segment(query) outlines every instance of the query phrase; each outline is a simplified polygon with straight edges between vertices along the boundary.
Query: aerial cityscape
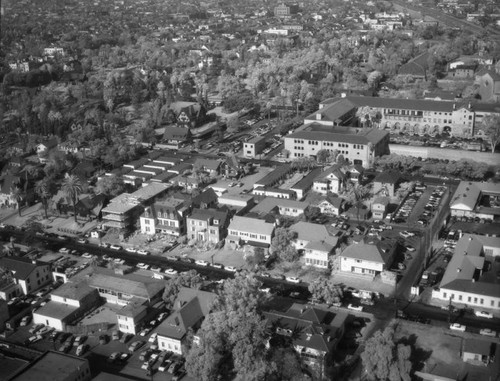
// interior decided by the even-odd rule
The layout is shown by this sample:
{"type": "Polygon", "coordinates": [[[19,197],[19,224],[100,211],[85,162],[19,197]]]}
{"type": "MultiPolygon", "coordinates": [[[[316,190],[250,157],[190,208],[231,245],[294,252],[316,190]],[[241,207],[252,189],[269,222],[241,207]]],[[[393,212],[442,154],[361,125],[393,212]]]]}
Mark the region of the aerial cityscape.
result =
{"type": "Polygon", "coordinates": [[[500,3],[496,0],[314,0],[310,1],[232,0],[5,0],[0,3],[1,23],[0,60],[0,381],[413,381],[500,381],[500,3]]]}

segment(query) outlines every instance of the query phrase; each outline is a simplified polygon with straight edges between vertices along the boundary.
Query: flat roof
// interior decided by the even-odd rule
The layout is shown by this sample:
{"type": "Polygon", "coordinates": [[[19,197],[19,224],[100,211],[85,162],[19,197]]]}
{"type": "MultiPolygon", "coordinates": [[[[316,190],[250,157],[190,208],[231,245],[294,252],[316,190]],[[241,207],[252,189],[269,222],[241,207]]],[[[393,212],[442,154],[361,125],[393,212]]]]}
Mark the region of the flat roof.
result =
{"type": "Polygon", "coordinates": [[[260,142],[264,140],[265,142],[266,138],[267,137],[261,136],[257,136],[251,139],[244,143],[246,143],[255,144],[260,142]]]}
{"type": "Polygon", "coordinates": [[[48,301],[45,305],[41,307],[33,313],[41,316],[45,316],[59,320],[65,321],[67,317],[74,313],[79,307],[68,305],[68,304],[52,301],[48,301]]]}
{"type": "Polygon", "coordinates": [[[53,381],[73,379],[76,373],[80,368],[89,366],[87,359],[52,351],[46,352],[33,362],[29,364],[22,370],[9,380],[30,381],[53,381]]]}

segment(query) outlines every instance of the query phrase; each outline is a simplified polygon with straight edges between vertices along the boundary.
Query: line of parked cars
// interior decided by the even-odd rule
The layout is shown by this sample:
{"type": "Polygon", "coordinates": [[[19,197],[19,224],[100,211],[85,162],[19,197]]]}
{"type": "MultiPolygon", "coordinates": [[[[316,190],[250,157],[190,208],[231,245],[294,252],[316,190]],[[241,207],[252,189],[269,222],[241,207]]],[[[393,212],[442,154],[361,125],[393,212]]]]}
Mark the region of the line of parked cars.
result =
{"type": "Polygon", "coordinates": [[[405,223],[410,215],[417,202],[422,195],[424,190],[418,189],[420,190],[415,189],[409,194],[394,216],[393,217],[393,221],[396,223],[405,223]]]}
{"type": "Polygon", "coordinates": [[[435,188],[430,197],[429,200],[424,207],[424,210],[421,215],[417,221],[420,225],[426,226],[430,221],[433,217],[440,203],[443,196],[446,191],[446,187],[442,186],[439,186],[435,188]]]}

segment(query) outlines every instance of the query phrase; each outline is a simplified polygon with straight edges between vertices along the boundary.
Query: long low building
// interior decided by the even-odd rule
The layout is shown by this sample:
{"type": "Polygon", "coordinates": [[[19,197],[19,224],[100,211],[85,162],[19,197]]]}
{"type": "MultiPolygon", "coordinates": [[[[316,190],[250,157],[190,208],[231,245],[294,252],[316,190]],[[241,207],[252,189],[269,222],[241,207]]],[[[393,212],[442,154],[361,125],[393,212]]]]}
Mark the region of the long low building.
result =
{"type": "Polygon", "coordinates": [[[495,221],[500,220],[500,184],[492,183],[462,181],[457,188],[451,202],[450,209],[452,216],[461,217],[476,217],[495,221]]]}

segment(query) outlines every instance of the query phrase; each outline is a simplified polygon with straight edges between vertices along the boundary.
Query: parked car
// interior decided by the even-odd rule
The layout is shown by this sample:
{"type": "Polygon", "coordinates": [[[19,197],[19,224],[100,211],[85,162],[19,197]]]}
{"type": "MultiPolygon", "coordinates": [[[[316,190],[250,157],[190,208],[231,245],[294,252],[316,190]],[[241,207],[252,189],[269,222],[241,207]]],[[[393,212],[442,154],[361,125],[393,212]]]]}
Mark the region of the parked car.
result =
{"type": "Polygon", "coordinates": [[[157,337],[157,333],[156,332],[154,333],[149,337],[148,342],[153,343],[156,341],[157,337]]]}
{"type": "Polygon", "coordinates": [[[43,336],[39,334],[37,334],[30,337],[25,341],[25,345],[29,345],[34,343],[43,339],[43,336]]]}
{"type": "Polygon", "coordinates": [[[31,321],[32,320],[32,316],[31,315],[27,315],[23,317],[20,323],[20,326],[24,326],[28,325],[31,321]]]}
{"type": "Polygon", "coordinates": [[[120,339],[120,335],[118,330],[114,330],[111,337],[113,341],[118,341],[120,339]]]}
{"type": "Polygon", "coordinates": [[[87,244],[88,242],[88,240],[84,238],[81,238],[76,241],[80,244],[87,244]]]}
{"type": "Polygon", "coordinates": [[[177,271],[171,268],[169,268],[165,270],[164,273],[168,275],[177,275],[178,273],[177,271]]]}
{"type": "Polygon", "coordinates": [[[121,353],[119,352],[112,352],[108,358],[107,357],[107,362],[109,363],[113,363],[119,360],[121,355],[121,353]]]}
{"type": "Polygon", "coordinates": [[[231,266],[226,266],[225,269],[226,270],[230,272],[237,272],[237,269],[235,267],[231,266]]]}
{"type": "Polygon", "coordinates": [[[218,269],[222,269],[225,267],[221,264],[219,263],[215,263],[211,266],[218,269]]]}
{"type": "Polygon", "coordinates": [[[139,335],[144,337],[145,336],[151,331],[151,328],[144,328],[144,329],[140,331],[139,335]]]}
{"type": "Polygon", "coordinates": [[[474,311],[475,316],[484,318],[491,319],[493,318],[493,315],[490,313],[486,311],[474,311]]]}
{"type": "Polygon", "coordinates": [[[44,324],[37,324],[33,326],[29,329],[29,333],[33,334],[35,333],[44,327],[44,324]]]}
{"type": "Polygon", "coordinates": [[[478,332],[482,335],[492,337],[496,337],[497,333],[497,332],[490,329],[484,328],[486,329],[482,329],[478,332]]]}
{"type": "Polygon", "coordinates": [[[140,249],[142,250],[137,250],[137,254],[144,255],[149,255],[150,253],[149,251],[145,250],[140,249]]]}
{"type": "Polygon", "coordinates": [[[144,342],[142,341],[135,341],[130,345],[128,349],[130,352],[134,352],[135,351],[139,348],[144,345],[144,342]]]}
{"type": "Polygon", "coordinates": [[[465,332],[467,326],[456,323],[454,323],[449,326],[450,330],[454,330],[462,332],[465,332]]]}
{"type": "Polygon", "coordinates": [[[301,282],[301,280],[299,278],[295,277],[286,277],[286,281],[293,283],[296,283],[297,284],[301,282]]]}
{"type": "Polygon", "coordinates": [[[136,266],[137,268],[147,270],[149,267],[149,265],[144,263],[138,263],[136,266]]]}
{"type": "Polygon", "coordinates": [[[118,245],[112,245],[111,244],[110,249],[115,250],[122,250],[122,247],[118,245]]]}
{"type": "Polygon", "coordinates": [[[74,346],[78,346],[82,344],[86,341],[87,337],[84,335],[80,335],[76,337],[73,344],[74,346]]]}
{"type": "Polygon", "coordinates": [[[78,356],[82,356],[88,349],[88,345],[86,344],[80,344],[77,348],[75,353],[77,357],[78,356]]]}
{"type": "Polygon", "coordinates": [[[363,306],[358,306],[351,304],[349,304],[347,308],[351,310],[358,311],[358,312],[362,312],[363,310],[363,306]]]}
{"type": "Polygon", "coordinates": [[[195,264],[201,266],[205,266],[203,267],[209,266],[209,262],[199,259],[201,260],[196,260],[195,264]]]}

